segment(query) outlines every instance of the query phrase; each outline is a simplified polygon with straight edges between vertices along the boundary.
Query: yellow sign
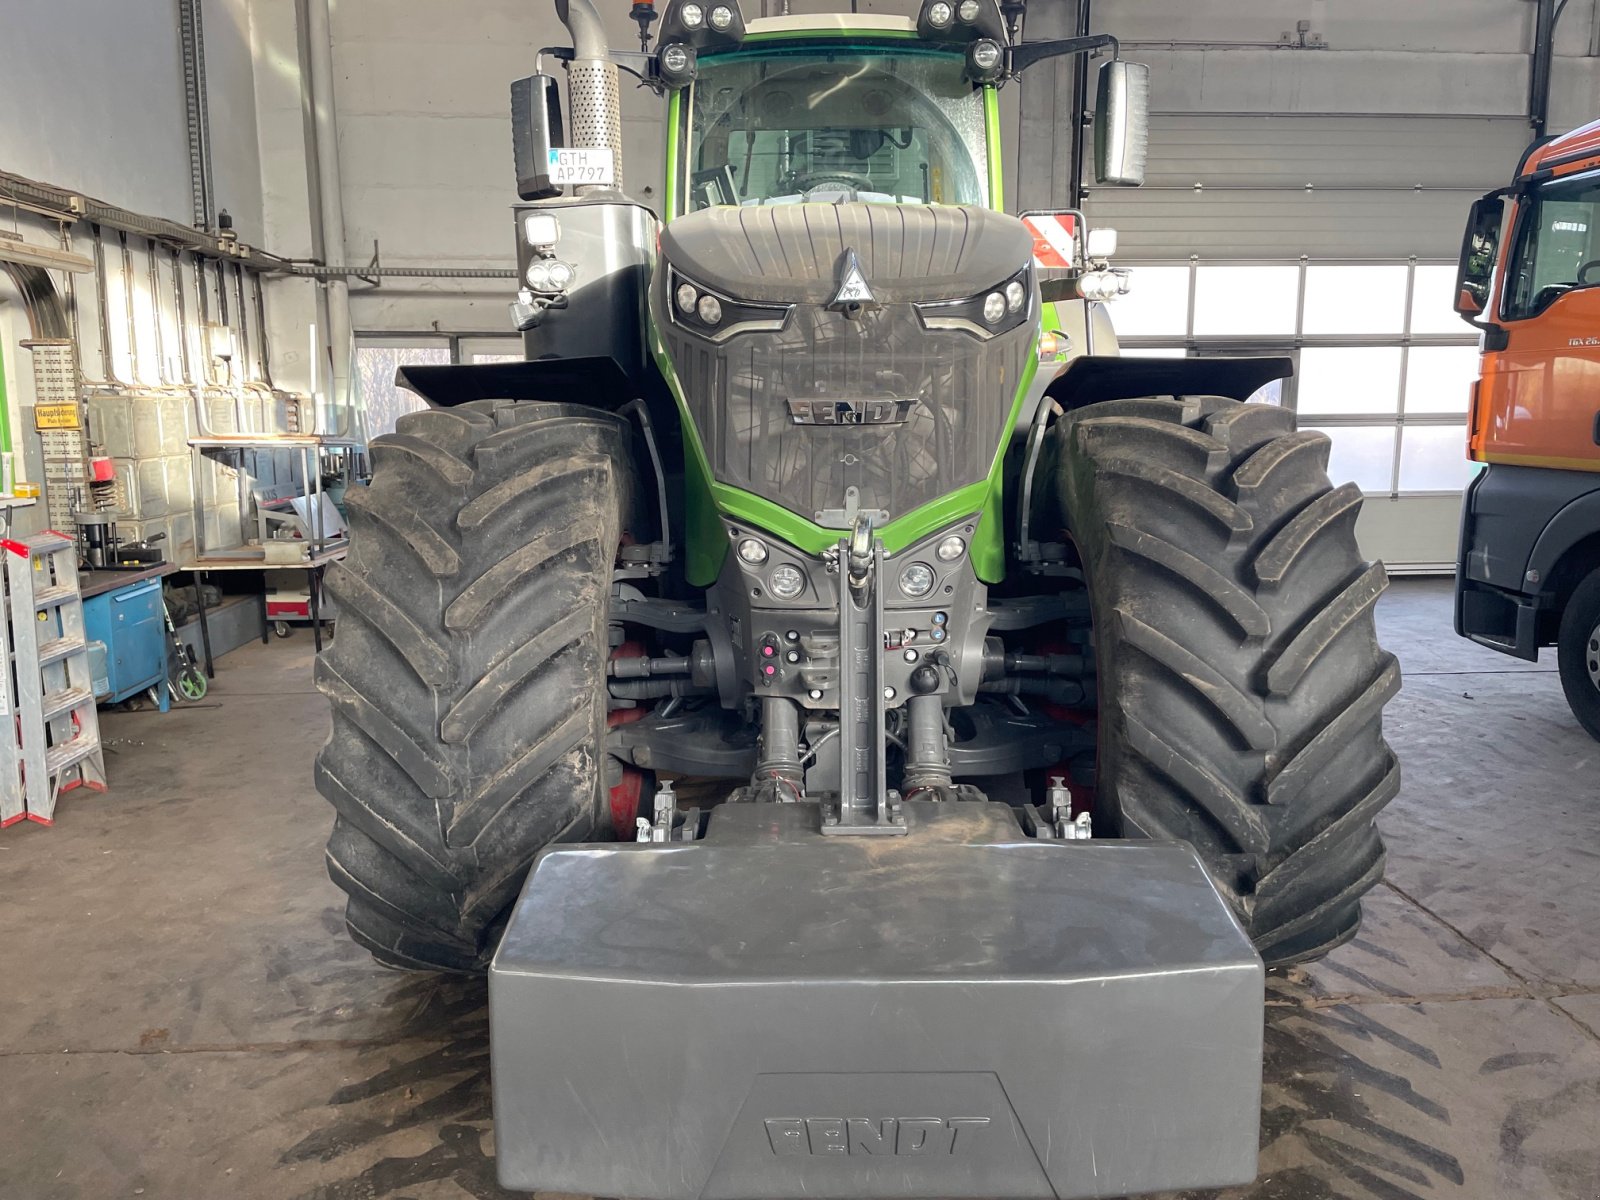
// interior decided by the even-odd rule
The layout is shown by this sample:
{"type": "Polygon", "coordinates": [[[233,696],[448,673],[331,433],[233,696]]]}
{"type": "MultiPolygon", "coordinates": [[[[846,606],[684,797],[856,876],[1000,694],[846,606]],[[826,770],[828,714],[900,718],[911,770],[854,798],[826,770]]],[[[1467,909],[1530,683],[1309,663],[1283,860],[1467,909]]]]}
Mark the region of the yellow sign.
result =
{"type": "Polygon", "coordinates": [[[35,408],[35,424],[37,429],[80,429],[80,417],[78,404],[74,402],[64,403],[38,404],[35,408]]]}

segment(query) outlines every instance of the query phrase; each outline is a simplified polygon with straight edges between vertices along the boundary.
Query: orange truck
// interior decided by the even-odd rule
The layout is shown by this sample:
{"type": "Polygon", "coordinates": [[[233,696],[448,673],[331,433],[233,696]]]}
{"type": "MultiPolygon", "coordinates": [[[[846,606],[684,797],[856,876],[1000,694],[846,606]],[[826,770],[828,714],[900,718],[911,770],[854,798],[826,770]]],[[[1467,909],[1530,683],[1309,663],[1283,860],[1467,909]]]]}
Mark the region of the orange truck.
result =
{"type": "Polygon", "coordinates": [[[1474,203],[1463,242],[1456,310],[1481,331],[1482,361],[1470,408],[1468,454],[1483,465],[1465,492],[1454,613],[1457,633],[1502,652],[1535,662],[1542,647],[1556,646],[1561,681],[1574,714],[1587,731],[1600,740],[1600,125],[1599,121],[1534,145],[1524,155],[1512,185],[1489,193],[1474,203]]]}

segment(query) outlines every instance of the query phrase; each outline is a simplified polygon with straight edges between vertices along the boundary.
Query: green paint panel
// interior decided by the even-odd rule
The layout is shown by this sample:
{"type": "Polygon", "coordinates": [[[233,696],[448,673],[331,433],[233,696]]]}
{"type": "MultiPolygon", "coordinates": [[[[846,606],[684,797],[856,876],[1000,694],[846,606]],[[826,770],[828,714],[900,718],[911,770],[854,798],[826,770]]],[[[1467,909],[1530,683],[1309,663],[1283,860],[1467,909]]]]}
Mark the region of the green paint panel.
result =
{"type": "Polygon", "coordinates": [[[1000,126],[1000,117],[997,88],[991,84],[984,88],[987,163],[988,169],[990,208],[998,212],[1004,212],[1003,177],[1000,148],[1002,144],[1000,126]]]}

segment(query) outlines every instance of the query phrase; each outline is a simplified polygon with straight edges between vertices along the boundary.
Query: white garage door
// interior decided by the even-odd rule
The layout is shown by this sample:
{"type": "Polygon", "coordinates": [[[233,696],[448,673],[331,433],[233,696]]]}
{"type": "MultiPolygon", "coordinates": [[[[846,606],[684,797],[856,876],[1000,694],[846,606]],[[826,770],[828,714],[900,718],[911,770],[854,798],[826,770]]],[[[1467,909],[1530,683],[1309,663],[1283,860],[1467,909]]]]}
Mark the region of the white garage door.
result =
{"type": "Polygon", "coordinates": [[[1451,292],[1462,225],[1471,198],[1509,180],[1530,135],[1521,119],[1207,115],[1161,115],[1153,118],[1150,176],[1142,189],[1092,189],[1085,206],[1092,224],[1116,227],[1121,235],[1120,263],[1134,267],[1133,294],[1118,301],[1112,313],[1129,352],[1290,354],[1298,376],[1280,395],[1297,410],[1302,427],[1325,429],[1335,441],[1330,468],[1337,481],[1353,478],[1369,496],[1359,529],[1365,552],[1403,570],[1447,569],[1454,561],[1460,493],[1471,470],[1464,453],[1468,388],[1476,372],[1476,335],[1451,309],[1451,292]]]}

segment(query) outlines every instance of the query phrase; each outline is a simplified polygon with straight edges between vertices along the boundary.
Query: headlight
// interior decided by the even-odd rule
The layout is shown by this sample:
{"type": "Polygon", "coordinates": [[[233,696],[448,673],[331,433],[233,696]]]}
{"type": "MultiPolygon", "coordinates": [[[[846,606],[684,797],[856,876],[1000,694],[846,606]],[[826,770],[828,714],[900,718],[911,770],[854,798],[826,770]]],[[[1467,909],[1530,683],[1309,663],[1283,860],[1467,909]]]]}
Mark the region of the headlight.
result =
{"type": "Polygon", "coordinates": [[[799,568],[788,564],[783,564],[773,569],[768,578],[768,589],[774,597],[784,600],[790,600],[799,596],[805,587],[805,576],[799,568]]]}
{"type": "Polygon", "coordinates": [[[978,0],[962,0],[957,11],[959,18],[964,22],[970,23],[975,20],[979,12],[979,5],[978,0]]]}
{"type": "Polygon", "coordinates": [[[1030,303],[1031,280],[1030,267],[1026,267],[996,286],[969,298],[921,303],[916,303],[915,307],[925,328],[938,331],[960,330],[985,339],[1016,328],[1029,319],[1035,306],[1030,303]]]}
{"type": "Polygon", "coordinates": [[[545,293],[559,293],[565,291],[575,279],[575,269],[572,265],[560,260],[546,259],[536,259],[529,265],[525,277],[528,284],[534,291],[545,293]]]}
{"type": "Polygon", "coordinates": [[[759,565],[767,561],[768,551],[764,543],[754,538],[745,538],[738,543],[737,552],[740,559],[747,564],[759,565]]]}
{"type": "Polygon", "coordinates": [[[550,213],[530,213],[525,216],[524,221],[525,238],[529,245],[538,248],[548,248],[554,246],[559,239],[560,231],[556,216],[550,213]]]}
{"type": "Polygon", "coordinates": [[[973,82],[988,83],[996,81],[1002,72],[1003,52],[999,42],[991,38],[981,38],[970,45],[967,51],[967,75],[973,82]]]}
{"type": "Polygon", "coordinates": [[[914,599],[926,596],[933,588],[935,581],[935,575],[932,568],[926,564],[914,562],[906,566],[901,574],[899,582],[901,591],[907,596],[914,599]]]}
{"type": "Polygon", "coordinates": [[[685,27],[691,29],[699,28],[704,23],[704,12],[699,4],[690,3],[682,6],[679,12],[680,18],[685,27]]]}
{"type": "Polygon", "coordinates": [[[671,298],[670,313],[673,323],[711,341],[722,342],[739,333],[750,331],[781,331],[793,306],[789,304],[758,304],[713,294],[703,287],[687,280],[674,268],[668,275],[668,294],[671,298]]]}
{"type": "Polygon", "coordinates": [[[954,534],[940,541],[936,550],[936,555],[942,562],[954,562],[960,559],[965,552],[966,546],[965,540],[954,534]]]}
{"type": "Polygon", "coordinates": [[[697,55],[693,48],[680,42],[673,42],[663,47],[659,53],[660,69],[663,81],[670,87],[675,89],[684,87],[695,77],[697,66],[697,55]]]}
{"type": "Polygon", "coordinates": [[[720,5],[712,9],[709,20],[712,27],[720,32],[726,30],[731,26],[733,19],[732,11],[728,7],[720,5]]]}
{"type": "Polygon", "coordinates": [[[953,11],[951,5],[943,0],[931,5],[927,11],[927,18],[929,23],[937,28],[946,28],[951,24],[953,17],[953,11]]]}

